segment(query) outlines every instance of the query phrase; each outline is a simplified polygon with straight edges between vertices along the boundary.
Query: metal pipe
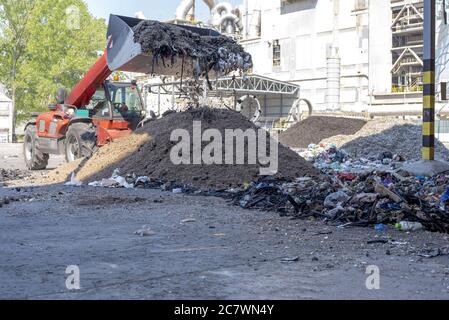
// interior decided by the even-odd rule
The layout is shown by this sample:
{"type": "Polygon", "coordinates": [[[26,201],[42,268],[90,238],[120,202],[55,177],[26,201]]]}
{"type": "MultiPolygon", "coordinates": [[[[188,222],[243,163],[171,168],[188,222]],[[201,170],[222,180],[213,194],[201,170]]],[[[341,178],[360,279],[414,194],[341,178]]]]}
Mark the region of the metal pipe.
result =
{"type": "Polygon", "coordinates": [[[176,10],[176,19],[179,20],[186,20],[187,15],[191,9],[192,9],[194,0],[182,0],[176,10]]]}
{"type": "Polygon", "coordinates": [[[209,10],[211,10],[215,7],[216,3],[216,1],[214,0],[203,0],[203,1],[209,8],[209,10]]]}
{"type": "Polygon", "coordinates": [[[236,25],[239,26],[239,23],[240,19],[235,15],[231,13],[227,13],[222,16],[221,17],[217,22],[217,25],[223,27],[225,27],[227,33],[232,34],[236,33],[235,32],[235,27],[236,25]],[[230,24],[224,25],[227,22],[230,24]]]}
{"type": "Polygon", "coordinates": [[[215,5],[211,11],[211,19],[210,23],[215,26],[219,26],[219,20],[223,15],[228,13],[232,13],[233,9],[233,5],[228,2],[220,2],[222,3],[218,3],[216,6],[215,5]]]}
{"type": "MultiPolygon", "coordinates": [[[[189,14],[193,15],[195,13],[191,11],[194,10],[194,0],[182,0],[176,10],[176,19],[179,20],[185,20],[187,19],[187,15],[189,14]]],[[[214,8],[215,4],[215,0],[203,0],[203,1],[209,8],[211,10],[214,8]]]]}

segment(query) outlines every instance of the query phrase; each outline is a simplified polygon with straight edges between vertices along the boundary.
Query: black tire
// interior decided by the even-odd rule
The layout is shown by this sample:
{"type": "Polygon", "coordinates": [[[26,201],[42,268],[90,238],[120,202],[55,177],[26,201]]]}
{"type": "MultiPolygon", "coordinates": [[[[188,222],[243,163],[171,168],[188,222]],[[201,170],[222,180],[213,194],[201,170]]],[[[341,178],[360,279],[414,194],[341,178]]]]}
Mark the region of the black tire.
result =
{"type": "Polygon", "coordinates": [[[42,170],[46,169],[47,165],[48,165],[49,155],[42,152],[38,150],[36,143],[37,134],[36,125],[30,125],[26,128],[23,146],[23,152],[25,161],[28,169],[31,170],[42,170]]]}
{"type": "Polygon", "coordinates": [[[95,126],[91,123],[76,123],[71,125],[67,131],[65,142],[65,157],[67,162],[71,162],[81,158],[88,158],[92,156],[94,152],[98,149],[96,143],[97,138],[96,135],[96,130],[95,126]]]}

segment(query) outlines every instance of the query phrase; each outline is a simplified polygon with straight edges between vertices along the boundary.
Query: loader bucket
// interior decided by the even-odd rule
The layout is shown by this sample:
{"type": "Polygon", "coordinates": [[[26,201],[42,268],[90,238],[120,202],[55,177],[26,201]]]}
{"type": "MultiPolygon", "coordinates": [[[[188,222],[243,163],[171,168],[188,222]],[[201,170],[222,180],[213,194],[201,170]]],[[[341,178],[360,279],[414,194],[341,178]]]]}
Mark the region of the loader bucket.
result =
{"type": "MultiPolygon", "coordinates": [[[[134,42],[134,33],[133,28],[144,20],[134,18],[115,15],[111,15],[109,21],[107,37],[108,37],[107,60],[108,66],[111,71],[118,71],[165,75],[170,76],[180,76],[184,72],[188,72],[193,70],[194,62],[190,59],[176,59],[173,61],[166,61],[162,63],[153,64],[153,56],[143,52],[140,44],[134,42]]],[[[176,25],[203,36],[219,36],[220,34],[214,30],[194,27],[176,25]]]]}

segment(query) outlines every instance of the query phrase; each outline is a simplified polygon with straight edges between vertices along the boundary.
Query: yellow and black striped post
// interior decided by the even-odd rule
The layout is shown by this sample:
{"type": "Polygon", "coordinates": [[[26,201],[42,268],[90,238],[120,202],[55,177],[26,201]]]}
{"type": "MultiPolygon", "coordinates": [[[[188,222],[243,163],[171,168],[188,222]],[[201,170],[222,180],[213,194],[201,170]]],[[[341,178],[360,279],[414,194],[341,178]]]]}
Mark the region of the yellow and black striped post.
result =
{"type": "Polygon", "coordinates": [[[423,160],[434,160],[435,156],[435,28],[436,0],[424,0],[424,44],[423,61],[424,65],[423,70],[423,145],[422,152],[423,160]]]}

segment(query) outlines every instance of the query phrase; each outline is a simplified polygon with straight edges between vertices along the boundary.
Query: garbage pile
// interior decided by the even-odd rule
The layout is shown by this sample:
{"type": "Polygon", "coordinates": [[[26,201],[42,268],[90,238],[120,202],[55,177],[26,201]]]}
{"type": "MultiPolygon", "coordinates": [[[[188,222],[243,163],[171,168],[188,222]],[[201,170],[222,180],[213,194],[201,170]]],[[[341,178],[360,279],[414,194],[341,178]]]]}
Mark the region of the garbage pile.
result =
{"type": "Polygon", "coordinates": [[[232,39],[225,36],[202,36],[180,26],[147,20],[140,23],[133,28],[134,34],[134,41],[141,44],[143,52],[153,55],[153,73],[155,64],[162,63],[173,63],[177,59],[191,58],[195,60],[195,65],[193,69],[193,77],[206,76],[210,70],[214,70],[219,74],[227,74],[233,71],[238,70],[247,71],[253,67],[251,55],[245,52],[242,46],[232,39]]]}
{"type": "Polygon", "coordinates": [[[343,228],[352,226],[381,228],[383,226],[392,225],[407,231],[406,227],[414,223],[430,231],[449,232],[449,179],[449,175],[441,175],[433,178],[419,177],[403,177],[395,173],[374,170],[369,173],[336,173],[326,176],[319,180],[308,178],[299,179],[292,183],[275,180],[265,180],[253,183],[245,190],[235,195],[234,203],[246,209],[274,210],[283,215],[288,215],[298,219],[314,218],[323,220],[343,228]]]}
{"type": "Polygon", "coordinates": [[[247,209],[275,210],[282,215],[290,215],[296,218],[315,218],[344,227],[356,226],[363,227],[374,227],[378,230],[384,230],[388,224],[402,230],[416,230],[421,227],[431,231],[449,232],[449,175],[443,174],[432,178],[421,176],[409,176],[401,167],[407,163],[405,157],[388,152],[382,152],[375,157],[354,159],[344,150],[339,148],[334,144],[311,144],[307,150],[300,153],[302,157],[314,164],[322,173],[321,179],[301,178],[292,183],[273,179],[260,181],[252,184],[245,190],[236,195],[233,203],[247,209]]]}
{"type": "Polygon", "coordinates": [[[388,151],[381,153],[374,157],[354,159],[343,149],[339,149],[336,144],[330,144],[326,145],[322,143],[318,145],[312,144],[306,150],[298,153],[305,159],[313,163],[315,167],[325,173],[342,172],[363,172],[372,171],[373,169],[382,170],[397,170],[406,163],[406,158],[403,156],[398,154],[394,154],[388,151]]]}

